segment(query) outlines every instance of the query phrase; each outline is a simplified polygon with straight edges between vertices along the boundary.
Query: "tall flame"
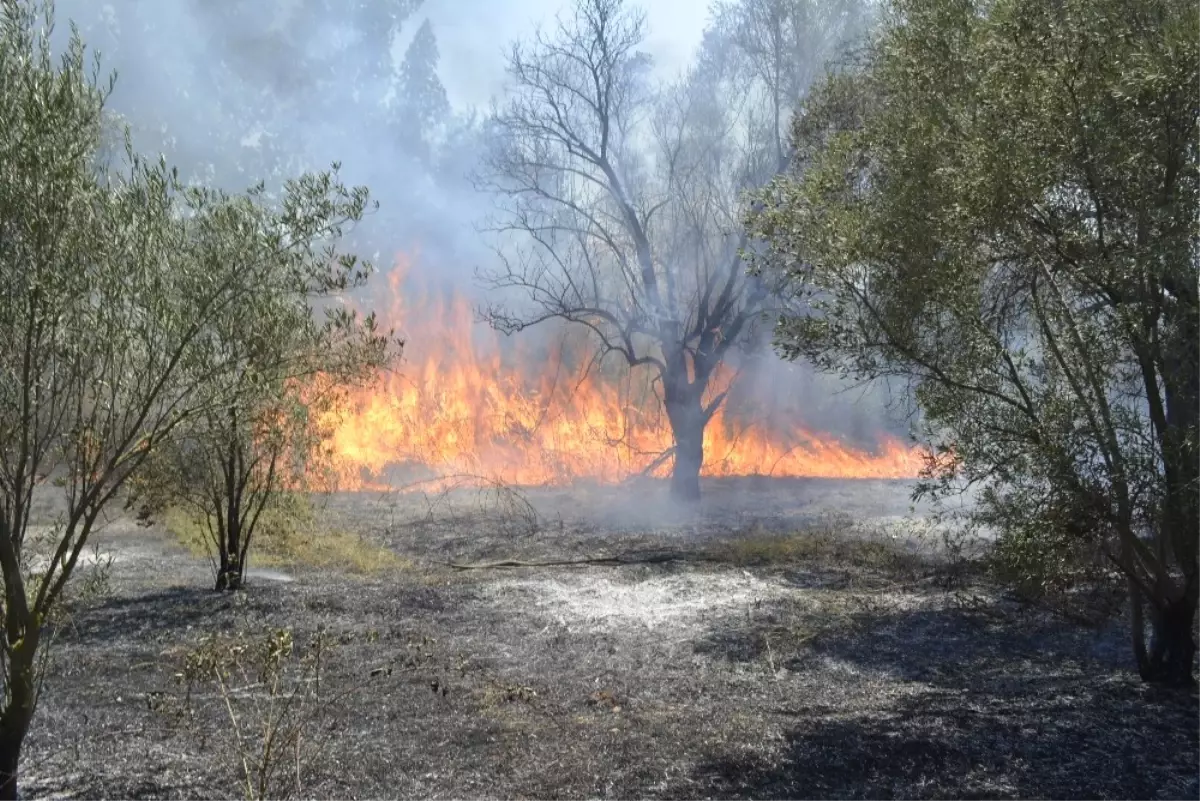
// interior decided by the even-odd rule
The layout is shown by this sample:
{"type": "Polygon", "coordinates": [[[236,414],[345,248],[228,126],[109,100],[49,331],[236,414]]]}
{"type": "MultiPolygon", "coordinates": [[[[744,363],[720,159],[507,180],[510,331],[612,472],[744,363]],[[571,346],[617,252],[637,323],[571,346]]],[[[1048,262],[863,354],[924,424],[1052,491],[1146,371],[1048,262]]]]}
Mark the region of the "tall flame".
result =
{"type": "MultiPolygon", "coordinates": [[[[379,317],[406,337],[404,362],[374,385],[353,392],[334,426],[328,443],[344,489],[361,489],[387,485],[401,470],[410,477],[471,476],[517,485],[561,484],[581,479],[612,483],[643,472],[659,475],[669,471],[672,439],[648,370],[614,372],[610,365],[596,366],[569,331],[554,343],[519,336],[502,348],[499,335],[476,322],[470,301],[460,293],[435,291],[410,279],[406,258],[388,275],[389,303],[379,317]]],[[[837,438],[795,425],[784,431],[742,425],[744,410],[735,415],[721,407],[704,430],[704,476],[762,475],[855,478],[909,478],[918,474],[920,454],[894,438],[885,438],[872,453],[844,445],[837,438]]],[[[735,375],[726,369],[715,377],[713,391],[728,387],[735,375]]]]}

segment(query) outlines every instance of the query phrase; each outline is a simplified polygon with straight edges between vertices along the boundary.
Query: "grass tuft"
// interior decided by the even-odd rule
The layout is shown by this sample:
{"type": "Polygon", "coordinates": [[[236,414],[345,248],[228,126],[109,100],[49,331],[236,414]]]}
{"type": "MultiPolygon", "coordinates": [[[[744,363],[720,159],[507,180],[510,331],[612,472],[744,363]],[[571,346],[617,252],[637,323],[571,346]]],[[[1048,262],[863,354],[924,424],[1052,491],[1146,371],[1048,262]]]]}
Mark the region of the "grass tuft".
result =
{"type": "MultiPolygon", "coordinates": [[[[411,561],[352,532],[331,526],[307,498],[296,496],[280,500],[279,504],[265,511],[255,531],[248,558],[249,565],[260,567],[307,567],[335,569],[354,574],[365,575],[412,568],[411,561]]],[[[165,516],[165,526],[194,556],[208,557],[215,551],[203,520],[183,510],[171,508],[165,516]]]]}
{"type": "Polygon", "coordinates": [[[864,532],[843,527],[834,521],[827,524],[788,533],[781,533],[752,529],[720,546],[719,555],[725,562],[744,567],[794,566],[798,565],[855,568],[896,576],[910,577],[926,571],[930,568],[928,556],[914,551],[904,543],[881,532],[864,532]]]}

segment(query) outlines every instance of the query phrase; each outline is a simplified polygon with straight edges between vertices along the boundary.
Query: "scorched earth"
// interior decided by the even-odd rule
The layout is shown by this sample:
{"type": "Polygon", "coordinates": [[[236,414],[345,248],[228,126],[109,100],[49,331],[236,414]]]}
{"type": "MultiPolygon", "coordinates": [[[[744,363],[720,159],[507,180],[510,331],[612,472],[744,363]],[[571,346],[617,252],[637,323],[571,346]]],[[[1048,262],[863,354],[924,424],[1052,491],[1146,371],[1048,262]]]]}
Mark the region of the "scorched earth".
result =
{"type": "Polygon", "coordinates": [[[660,506],[661,484],[532,490],[520,494],[464,489],[435,494],[346,493],[323,502],[324,550],[313,541],[264,552],[242,593],[213,594],[208,564],[165,529],[115,520],[99,538],[101,559],[113,558],[108,594],[80,610],[62,632],[25,758],[30,797],[204,798],[243,795],[272,706],[254,676],[224,704],[219,691],[198,686],[184,704],[186,655],[214,630],[230,637],[288,630],[297,646],[322,629],[330,642],[317,695],[306,689],[302,741],[282,752],[271,793],[307,797],[739,797],[1197,797],[1197,702],[1142,685],[1127,663],[1124,634],[1116,624],[1085,627],[1009,600],[981,579],[969,552],[946,548],[908,503],[905,481],[707,480],[704,508],[683,516],[660,506]]]}

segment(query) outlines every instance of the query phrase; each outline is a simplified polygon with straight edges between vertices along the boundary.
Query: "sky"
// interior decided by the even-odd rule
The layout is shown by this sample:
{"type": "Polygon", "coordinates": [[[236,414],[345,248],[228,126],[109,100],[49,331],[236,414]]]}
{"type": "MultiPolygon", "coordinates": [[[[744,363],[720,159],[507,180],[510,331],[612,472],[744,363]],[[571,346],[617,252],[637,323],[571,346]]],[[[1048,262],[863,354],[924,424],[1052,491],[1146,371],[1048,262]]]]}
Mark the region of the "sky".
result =
{"type": "MultiPolygon", "coordinates": [[[[500,94],[504,83],[504,56],[512,41],[530,35],[538,24],[550,25],[557,13],[567,5],[563,0],[425,0],[423,7],[404,28],[409,37],[424,17],[429,19],[437,36],[441,55],[440,73],[451,102],[457,107],[486,105],[491,97],[500,94]]],[[[701,39],[709,14],[706,0],[645,0],[641,4],[647,15],[646,49],[653,55],[659,77],[671,78],[685,69],[701,39]]]]}

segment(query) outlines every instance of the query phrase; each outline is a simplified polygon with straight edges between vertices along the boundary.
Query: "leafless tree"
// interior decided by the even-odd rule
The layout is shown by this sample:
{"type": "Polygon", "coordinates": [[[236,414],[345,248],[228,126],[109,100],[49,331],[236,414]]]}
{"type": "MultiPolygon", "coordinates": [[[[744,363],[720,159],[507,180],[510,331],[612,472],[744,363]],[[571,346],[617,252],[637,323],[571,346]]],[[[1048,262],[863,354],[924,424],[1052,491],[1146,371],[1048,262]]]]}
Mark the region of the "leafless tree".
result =
{"type": "Polygon", "coordinates": [[[650,58],[639,49],[645,33],[644,15],[621,0],[578,0],[572,11],[530,41],[514,45],[509,58],[510,96],[491,116],[493,140],[478,179],[482,188],[496,193],[501,212],[494,225],[502,267],[483,276],[494,290],[516,290],[527,302],[517,306],[497,301],[484,314],[496,328],[511,333],[554,318],[588,327],[605,355],[617,354],[631,367],[650,367],[674,438],[672,495],[685,502],[699,499],[704,429],[722,403],[728,387],[715,388],[713,379],[731,349],[752,335],[773,288],[744,270],[743,195],[786,169],[790,158],[784,139],[785,122],[815,70],[847,30],[846,15],[825,15],[823,29],[795,36],[796,19],[817,20],[811,0],[751,0],[719,7],[696,65],[677,83],[656,91],[649,82],[650,58]]]}

